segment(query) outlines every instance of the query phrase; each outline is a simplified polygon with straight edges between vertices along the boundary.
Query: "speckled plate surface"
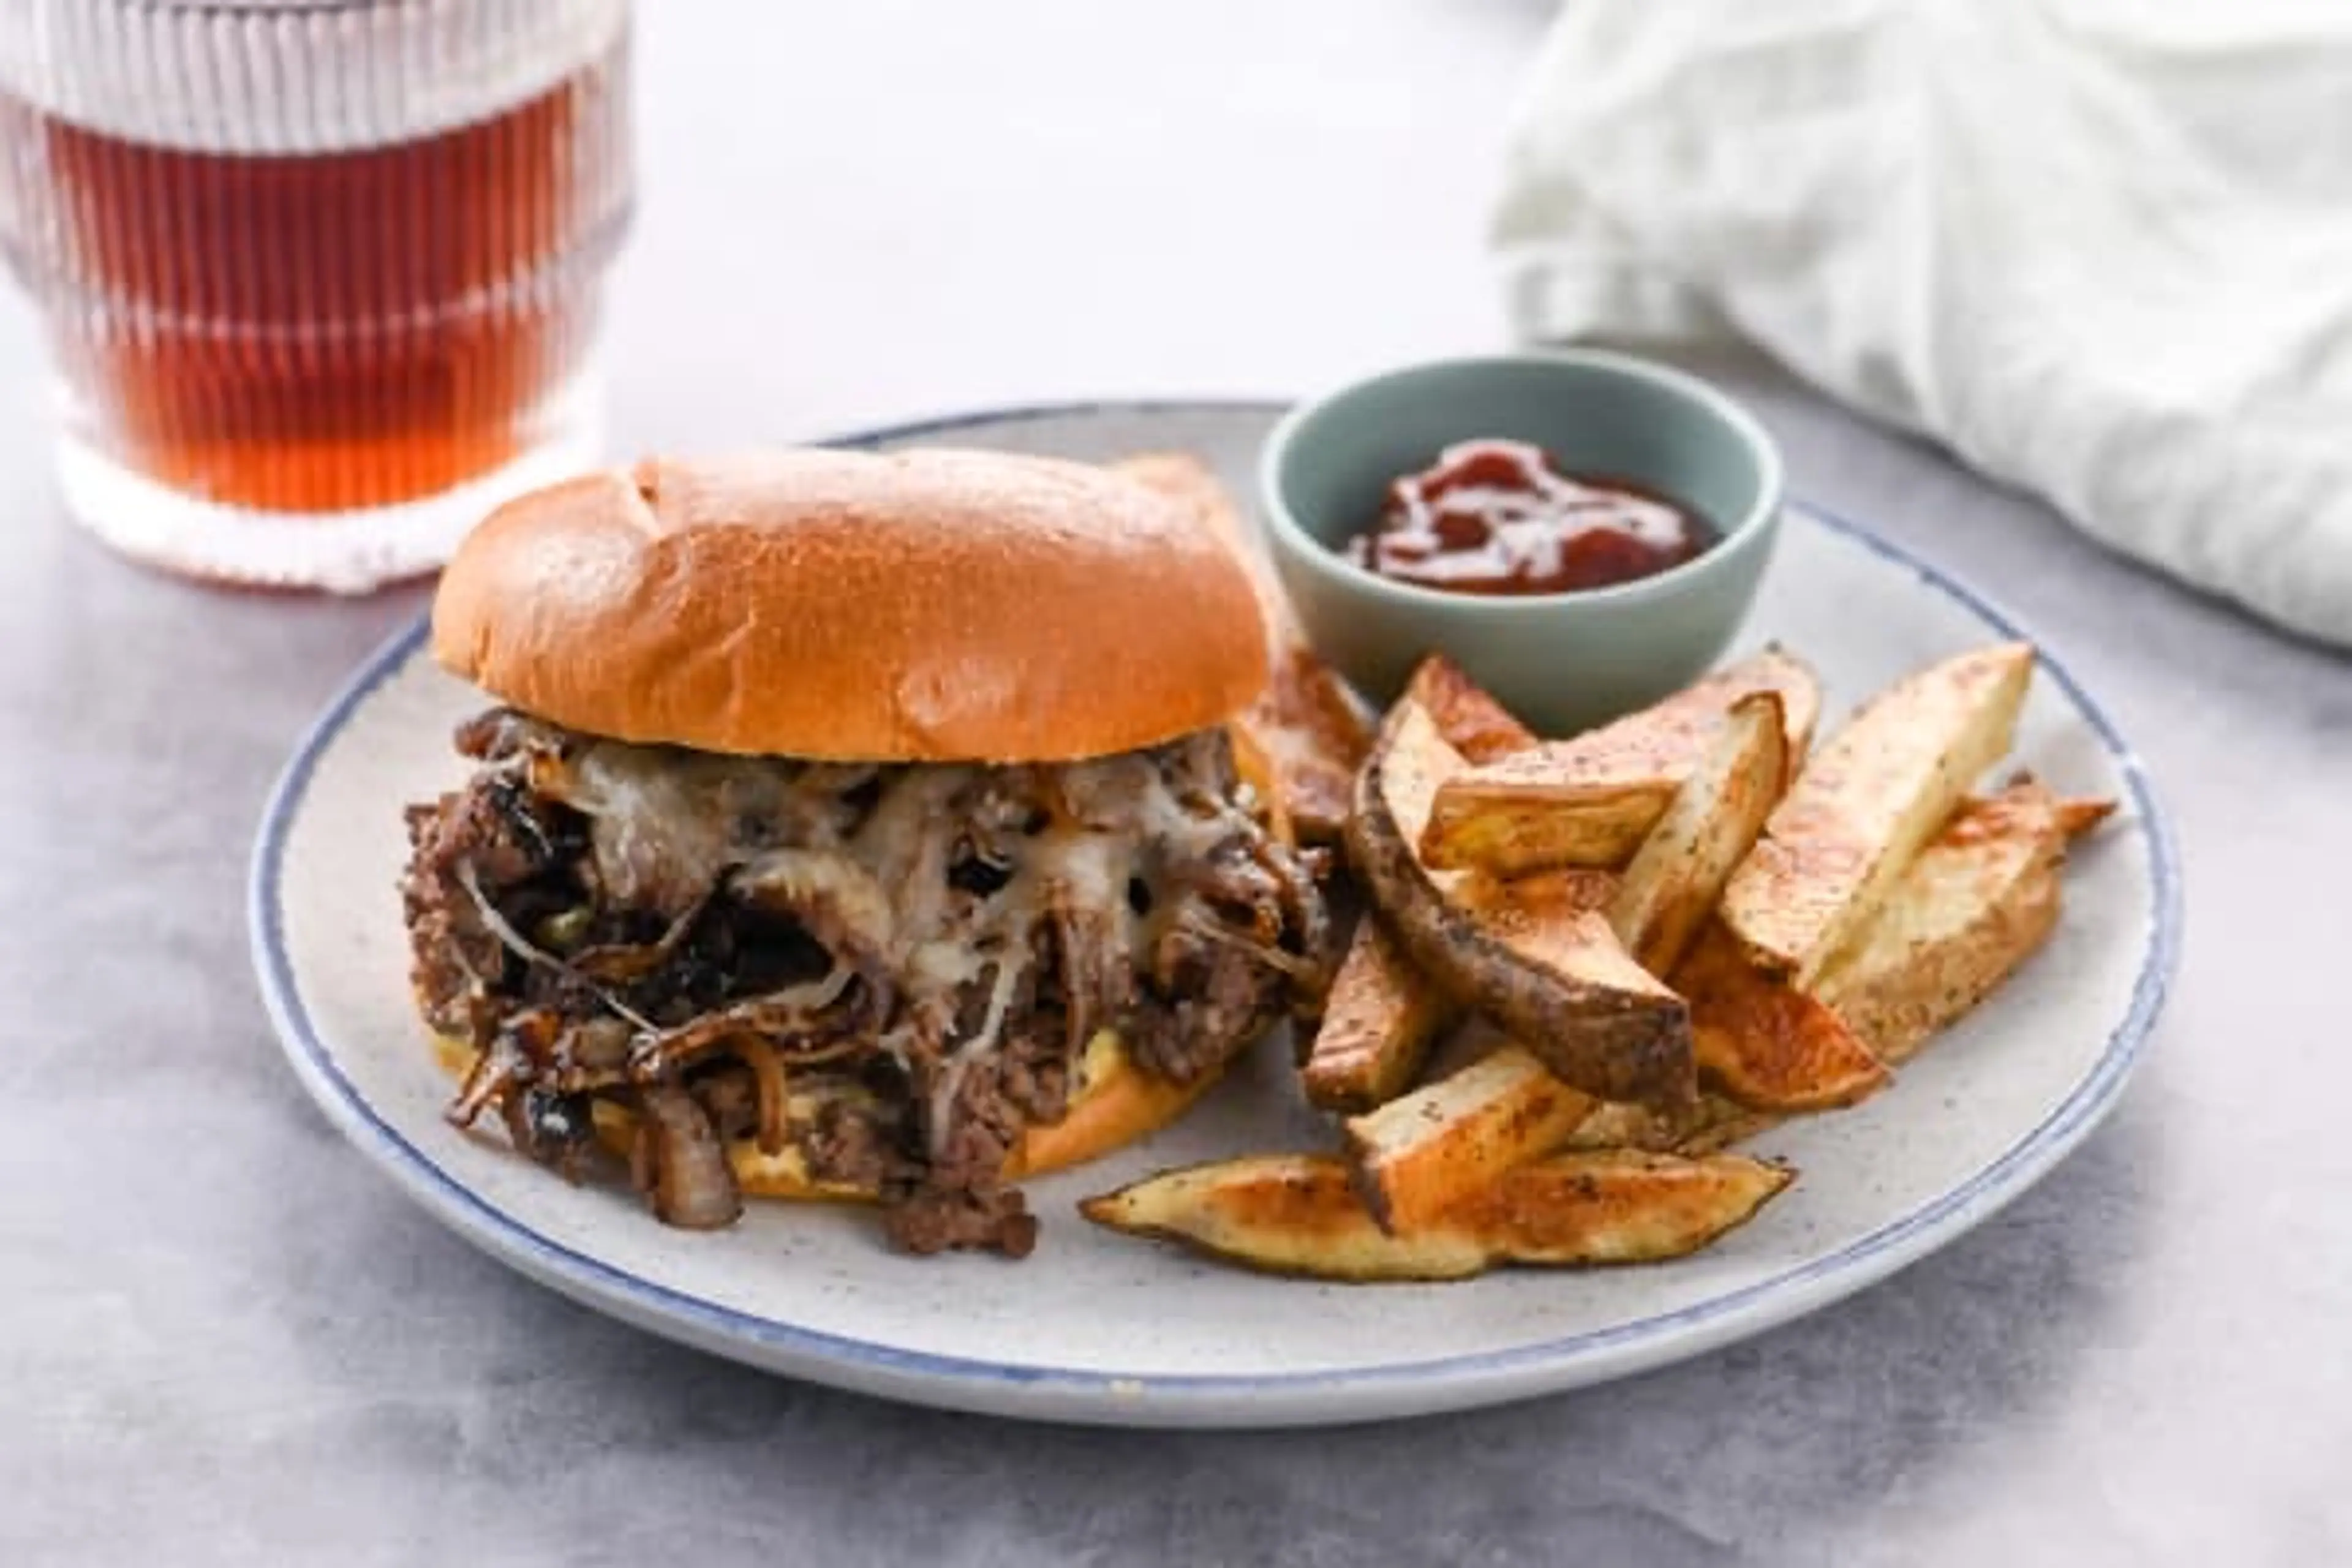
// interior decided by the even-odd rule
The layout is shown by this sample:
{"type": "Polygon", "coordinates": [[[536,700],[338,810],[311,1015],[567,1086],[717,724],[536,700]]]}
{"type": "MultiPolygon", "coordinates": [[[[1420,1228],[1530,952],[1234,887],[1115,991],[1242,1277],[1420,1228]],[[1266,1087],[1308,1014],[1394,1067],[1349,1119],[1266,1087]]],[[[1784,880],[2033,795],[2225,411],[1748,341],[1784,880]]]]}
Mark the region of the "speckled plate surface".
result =
{"type": "MultiPolygon", "coordinates": [[[[1875,1281],[1979,1223],[2052,1168],[2113,1105],[2158,1007],[2177,944],[2179,887],[2172,843],[2134,755],[2047,646],[2016,757],[2066,790],[2117,794],[2123,810],[2069,865],[2066,913],[2052,943],[2007,987],[1860,1110],[1771,1132],[1755,1145],[1801,1169],[1790,1192],[1710,1251],[1670,1265],[1577,1273],[1519,1271],[1445,1286],[1323,1287],[1257,1277],[1095,1230],[1074,1213],[1077,1198],[1171,1163],[1322,1142],[1272,1043],[1176,1128],[1100,1165],[1029,1184],[1044,1233],[1034,1258],[911,1260],[884,1251],[866,1215],[826,1207],[760,1204],[730,1232],[688,1235],[651,1223],[627,1192],[572,1187],[440,1120],[449,1086],[433,1066],[407,994],[404,936],[394,885],[404,848],[399,808],[462,777],[448,732],[481,699],[429,666],[418,626],[380,651],[323,715],[284,773],[256,846],[250,898],[254,957],[290,1063],[337,1127],[439,1219],[526,1275],[629,1322],[752,1365],[892,1398],[1020,1416],[1125,1425],[1273,1426],[1388,1417],[1507,1401],[1622,1375],[1713,1349],[1822,1306],[1875,1281]]],[[[2029,635],[1968,589],[1855,526],[1797,508],[1744,640],[1789,642],[1819,667],[1833,716],[1871,689],[1938,656],[1998,637],[2029,635]]],[[[953,442],[1101,458],[1148,448],[1188,447],[1211,458],[1240,495],[1274,406],[1186,404],[1097,405],[990,413],[876,434],[875,442],[953,442]]]]}

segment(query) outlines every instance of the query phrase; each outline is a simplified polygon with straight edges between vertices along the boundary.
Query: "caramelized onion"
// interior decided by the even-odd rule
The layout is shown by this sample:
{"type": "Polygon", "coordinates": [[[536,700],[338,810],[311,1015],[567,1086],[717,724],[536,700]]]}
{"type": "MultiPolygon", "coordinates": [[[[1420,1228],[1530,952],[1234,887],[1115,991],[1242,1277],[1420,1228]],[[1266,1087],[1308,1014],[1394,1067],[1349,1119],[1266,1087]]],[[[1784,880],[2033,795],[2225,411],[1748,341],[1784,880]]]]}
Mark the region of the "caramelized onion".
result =
{"type": "Polygon", "coordinates": [[[770,1042],[790,1042],[793,1061],[803,1063],[831,1059],[861,1049],[870,1021],[864,1008],[844,1009],[837,1006],[853,976],[846,969],[837,968],[824,980],[803,984],[707,1012],[685,1024],[670,1029],[650,1029],[633,1042],[629,1064],[632,1076],[640,1081],[656,1082],[671,1079],[698,1058],[744,1036],[756,1035],[770,1042]]]}
{"type": "Polygon", "coordinates": [[[775,1048],[762,1037],[748,1035],[739,1037],[732,1042],[735,1053],[751,1071],[756,1091],[757,1117],[755,1142],[762,1153],[772,1157],[780,1153],[784,1146],[787,1087],[783,1066],[775,1048]]]}
{"type": "Polygon", "coordinates": [[[623,984],[652,974],[673,957],[708,906],[710,895],[707,892],[676,917],[655,942],[635,944],[606,943],[575,952],[569,957],[572,968],[594,980],[623,984]]]}
{"type": "Polygon", "coordinates": [[[469,1127],[491,1104],[502,1102],[509,1091],[524,1074],[525,1066],[510,1045],[501,1043],[478,1055],[458,1092],[444,1113],[446,1120],[458,1127],[469,1127]]]}
{"type": "Polygon", "coordinates": [[[657,1218],[682,1228],[709,1229],[729,1226],[740,1215],[741,1196],[724,1148],[704,1110],[687,1090],[671,1085],[646,1089],[639,1097],[640,1121],[637,1143],[632,1154],[632,1171],[657,1218]]]}

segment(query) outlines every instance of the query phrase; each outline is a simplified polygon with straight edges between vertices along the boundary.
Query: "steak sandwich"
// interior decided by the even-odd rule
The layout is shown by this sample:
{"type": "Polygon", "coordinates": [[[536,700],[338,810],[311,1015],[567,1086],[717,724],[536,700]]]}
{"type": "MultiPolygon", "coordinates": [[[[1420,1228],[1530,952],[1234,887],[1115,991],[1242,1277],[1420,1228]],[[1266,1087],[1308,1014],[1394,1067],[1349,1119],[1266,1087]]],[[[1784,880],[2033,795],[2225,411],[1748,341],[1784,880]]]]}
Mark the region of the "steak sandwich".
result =
{"type": "Polygon", "coordinates": [[[1178,1114],[1255,1036],[1320,992],[1327,924],[1310,867],[1265,827],[1222,727],[1265,682],[1268,641],[1250,582],[1228,546],[1168,500],[1104,469],[1045,459],[939,450],[886,456],[805,450],[719,463],[655,462],[568,482],[509,503],[468,537],[444,575],[433,612],[434,657],[497,701],[456,733],[473,771],[460,788],[407,812],[411,858],[402,884],[420,1008],[463,1082],[449,1113],[461,1125],[494,1112],[517,1148],[574,1176],[613,1150],[662,1220],[707,1228],[733,1221],[743,1196],[878,1198],[891,1238],[916,1253],[973,1246],[1022,1255],[1036,1235],[1013,1181],[1121,1146],[1178,1114]]]}

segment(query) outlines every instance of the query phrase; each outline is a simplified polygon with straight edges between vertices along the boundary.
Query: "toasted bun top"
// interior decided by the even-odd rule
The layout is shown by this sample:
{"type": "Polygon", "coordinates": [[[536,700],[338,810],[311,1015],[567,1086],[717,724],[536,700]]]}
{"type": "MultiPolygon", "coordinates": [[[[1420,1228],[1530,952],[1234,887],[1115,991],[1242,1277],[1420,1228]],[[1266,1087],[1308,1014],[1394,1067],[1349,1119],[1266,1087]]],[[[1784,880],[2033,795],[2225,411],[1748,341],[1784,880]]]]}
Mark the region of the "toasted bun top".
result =
{"type": "Polygon", "coordinates": [[[1220,723],[1253,698],[1266,679],[1265,631],[1247,576],[1228,544],[1165,497],[1099,468],[1045,458],[937,448],[885,455],[814,448],[695,462],[656,460],[549,487],[501,506],[464,542],[443,576],[434,608],[432,648],[440,664],[510,704],[571,728],[632,742],[675,743],[709,751],[842,760],[1055,762],[1129,751],[1220,723]]]}

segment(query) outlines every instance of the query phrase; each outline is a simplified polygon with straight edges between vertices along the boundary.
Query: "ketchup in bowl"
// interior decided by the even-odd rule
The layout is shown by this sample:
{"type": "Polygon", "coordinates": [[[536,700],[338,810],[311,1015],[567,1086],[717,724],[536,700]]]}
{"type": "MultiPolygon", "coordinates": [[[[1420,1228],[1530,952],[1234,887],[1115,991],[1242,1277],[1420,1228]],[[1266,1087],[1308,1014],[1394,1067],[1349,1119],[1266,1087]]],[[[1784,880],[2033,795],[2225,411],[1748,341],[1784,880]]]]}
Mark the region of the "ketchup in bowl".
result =
{"type": "Polygon", "coordinates": [[[1718,535],[1698,514],[1669,498],[1619,479],[1563,473],[1537,445],[1500,439],[1476,439],[1448,446],[1429,468],[1394,479],[1375,527],[1349,540],[1347,558],[1384,578],[1449,592],[1489,595],[1535,595],[1590,590],[1646,578],[1695,558],[1716,542],[1718,535]]]}

